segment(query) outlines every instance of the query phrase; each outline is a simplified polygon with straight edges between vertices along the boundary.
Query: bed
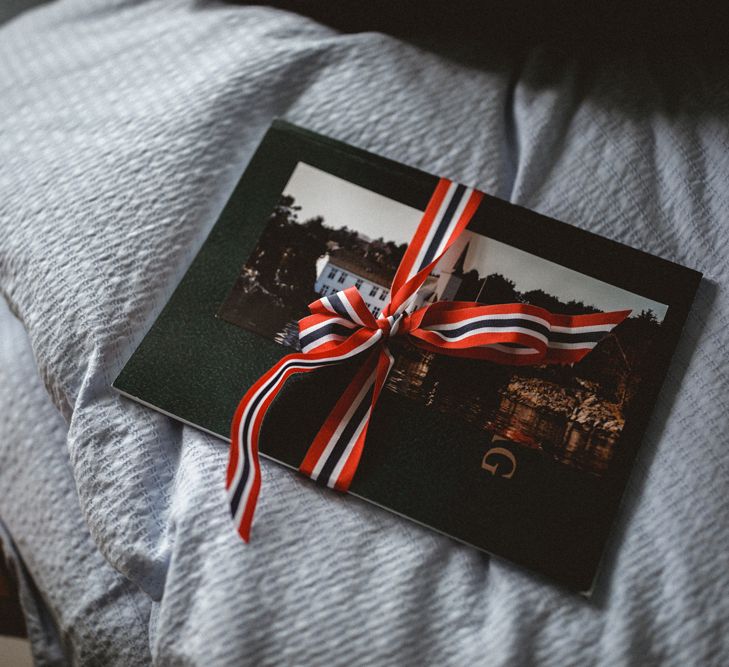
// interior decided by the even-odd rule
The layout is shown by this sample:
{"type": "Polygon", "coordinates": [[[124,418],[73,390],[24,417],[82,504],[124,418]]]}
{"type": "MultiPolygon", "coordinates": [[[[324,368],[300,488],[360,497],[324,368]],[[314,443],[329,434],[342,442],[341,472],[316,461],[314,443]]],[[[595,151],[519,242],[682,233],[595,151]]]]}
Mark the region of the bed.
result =
{"type": "Polygon", "coordinates": [[[0,355],[0,541],[19,586],[35,658],[39,664],[175,665],[362,664],[720,665],[729,663],[729,487],[727,370],[728,328],[729,93],[720,74],[687,51],[670,63],[635,49],[592,60],[541,47],[472,55],[373,31],[345,32],[280,8],[186,1],[62,0],[35,7],[0,26],[0,355]],[[256,539],[245,547],[231,530],[223,487],[226,444],[120,397],[109,386],[162,308],[218,215],[256,145],[275,116],[465,184],[705,272],[703,281],[634,470],[593,597],[589,602],[498,558],[489,557],[354,499],[325,492],[266,460],[256,539]]]}

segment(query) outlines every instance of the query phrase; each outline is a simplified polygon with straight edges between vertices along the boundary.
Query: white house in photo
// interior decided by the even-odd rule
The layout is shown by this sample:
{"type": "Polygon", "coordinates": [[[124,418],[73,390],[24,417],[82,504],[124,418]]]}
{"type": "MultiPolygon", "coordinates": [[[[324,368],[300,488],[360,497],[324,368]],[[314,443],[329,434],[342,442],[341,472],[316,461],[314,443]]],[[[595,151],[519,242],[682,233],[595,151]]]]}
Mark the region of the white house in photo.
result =
{"type": "MultiPolygon", "coordinates": [[[[379,265],[346,250],[336,249],[321,256],[317,262],[317,277],[314,290],[321,296],[326,296],[353,286],[357,287],[365,303],[375,317],[379,316],[390,296],[390,286],[395,274],[384,270],[379,265]]],[[[440,300],[453,300],[462,281],[468,248],[467,244],[458,248],[456,252],[449,252],[444,258],[447,264],[449,259],[455,262],[451,267],[441,270],[440,274],[431,274],[416,295],[413,307],[418,308],[425,304],[440,300]]]]}
{"type": "Polygon", "coordinates": [[[376,264],[343,249],[337,249],[323,255],[317,262],[317,277],[314,290],[321,296],[326,296],[353,286],[357,287],[368,308],[377,318],[389,299],[390,287],[394,274],[384,270],[376,264]]]}

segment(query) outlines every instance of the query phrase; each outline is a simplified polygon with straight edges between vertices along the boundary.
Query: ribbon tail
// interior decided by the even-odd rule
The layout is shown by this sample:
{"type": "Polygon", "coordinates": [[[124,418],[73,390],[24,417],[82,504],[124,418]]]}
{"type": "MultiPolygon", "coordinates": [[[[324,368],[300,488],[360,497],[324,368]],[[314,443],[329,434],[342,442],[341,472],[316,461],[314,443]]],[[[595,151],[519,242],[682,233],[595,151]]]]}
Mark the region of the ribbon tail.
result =
{"type": "Polygon", "coordinates": [[[540,307],[519,303],[484,305],[474,302],[441,302],[427,306],[412,314],[407,324],[410,339],[418,347],[444,355],[485,360],[504,365],[573,364],[583,359],[630,314],[630,310],[573,315],[556,314],[540,307]]]}
{"type": "Polygon", "coordinates": [[[582,360],[605,338],[621,323],[631,314],[632,310],[624,310],[571,316],[557,315],[551,315],[551,328],[545,362],[551,364],[573,364],[582,360]]]}
{"type": "Polygon", "coordinates": [[[228,465],[226,484],[231,514],[237,531],[243,540],[248,543],[261,483],[261,476],[258,445],[262,422],[268,408],[282,386],[291,375],[298,372],[307,372],[310,368],[298,368],[292,365],[300,355],[289,355],[283,358],[257,381],[244,396],[237,407],[231,427],[231,446],[228,465]]]}
{"type": "Polygon", "coordinates": [[[394,361],[389,351],[383,346],[379,346],[367,358],[337,402],[313,441],[300,467],[300,471],[315,481],[340,491],[347,491],[356,472],[363,449],[372,412],[394,361]]]}
{"type": "Polygon", "coordinates": [[[377,343],[379,337],[366,330],[360,330],[334,349],[316,353],[291,354],[284,357],[263,375],[258,380],[247,392],[238,405],[231,426],[231,444],[226,481],[226,486],[231,513],[237,531],[244,541],[248,542],[261,483],[261,476],[258,445],[262,425],[268,409],[287,380],[294,374],[309,372],[328,365],[335,365],[366,351],[377,343]]]}

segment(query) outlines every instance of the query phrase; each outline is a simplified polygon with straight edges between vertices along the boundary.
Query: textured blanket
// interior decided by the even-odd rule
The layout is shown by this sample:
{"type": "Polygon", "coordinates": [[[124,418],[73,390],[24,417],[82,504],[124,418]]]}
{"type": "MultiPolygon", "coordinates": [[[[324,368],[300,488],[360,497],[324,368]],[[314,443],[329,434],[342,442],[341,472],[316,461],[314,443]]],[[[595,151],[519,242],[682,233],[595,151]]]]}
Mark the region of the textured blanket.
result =
{"type": "Polygon", "coordinates": [[[0,27],[0,290],[20,324],[3,317],[0,377],[0,531],[27,585],[24,594],[39,661],[117,664],[369,664],[720,665],[729,662],[729,455],[727,451],[728,255],[729,96],[725,87],[689,60],[668,69],[637,53],[589,63],[537,49],[522,58],[455,59],[375,33],[344,35],[282,10],[187,1],[143,2],[62,0],[33,9],[0,27]],[[267,126],[276,116],[479,189],[705,272],[704,280],[639,456],[592,603],[497,558],[491,558],[355,499],[319,489],[271,462],[262,463],[266,494],[259,506],[255,540],[245,547],[232,531],[223,492],[227,445],[118,396],[109,386],[174,289],[210,228],[267,126]]]}

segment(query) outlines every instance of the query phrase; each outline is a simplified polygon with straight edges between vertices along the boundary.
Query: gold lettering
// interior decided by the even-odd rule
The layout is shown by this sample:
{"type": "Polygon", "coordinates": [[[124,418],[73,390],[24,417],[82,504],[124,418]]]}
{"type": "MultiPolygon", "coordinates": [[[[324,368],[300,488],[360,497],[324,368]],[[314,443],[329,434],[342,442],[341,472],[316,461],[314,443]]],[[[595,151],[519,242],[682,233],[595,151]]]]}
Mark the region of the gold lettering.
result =
{"type": "Polygon", "coordinates": [[[487,451],[483,458],[482,464],[482,468],[486,470],[495,476],[498,473],[503,479],[511,479],[516,471],[517,465],[516,459],[510,450],[500,447],[493,447],[487,451]],[[510,461],[511,465],[509,472],[501,472],[499,464],[504,462],[497,459],[495,463],[490,463],[489,460],[493,455],[506,457],[510,461]]]}

